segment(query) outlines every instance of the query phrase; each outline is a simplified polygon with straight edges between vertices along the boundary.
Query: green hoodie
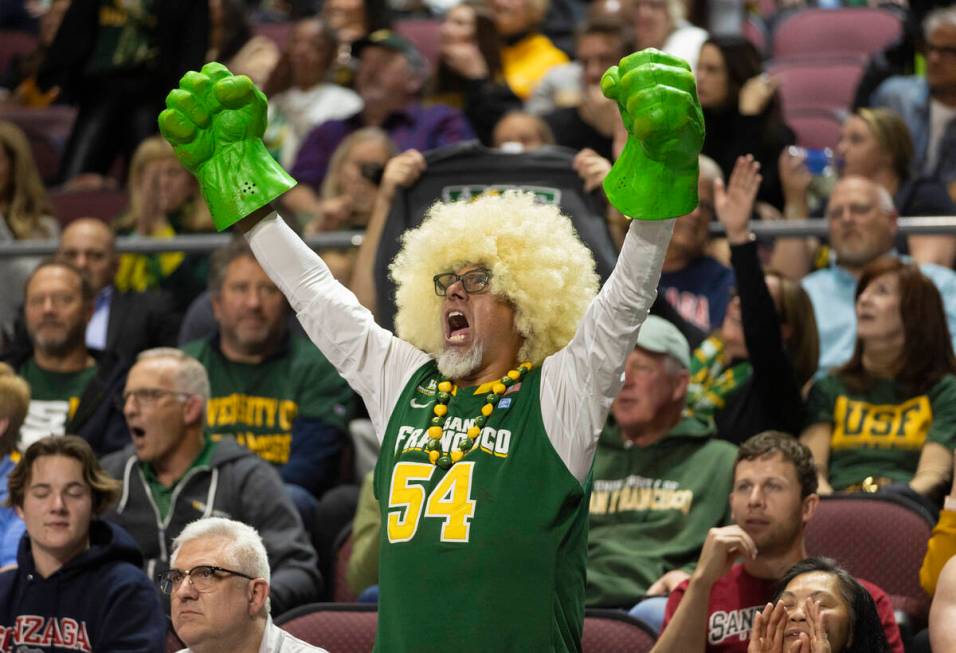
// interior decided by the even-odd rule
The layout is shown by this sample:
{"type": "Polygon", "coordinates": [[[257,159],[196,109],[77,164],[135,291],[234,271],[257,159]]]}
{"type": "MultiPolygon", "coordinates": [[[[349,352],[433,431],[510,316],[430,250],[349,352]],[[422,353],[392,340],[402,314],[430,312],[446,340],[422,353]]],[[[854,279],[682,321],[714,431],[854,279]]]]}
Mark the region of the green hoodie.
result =
{"type": "Polygon", "coordinates": [[[731,490],[736,447],[725,441],[713,439],[713,426],[686,416],[662,440],[643,448],[623,441],[616,425],[609,419],[599,442],[593,466],[593,488],[590,501],[586,602],[588,606],[631,608],[645,593],[649,586],[665,573],[677,568],[692,569],[709,529],[729,522],[729,494],[731,490]]]}

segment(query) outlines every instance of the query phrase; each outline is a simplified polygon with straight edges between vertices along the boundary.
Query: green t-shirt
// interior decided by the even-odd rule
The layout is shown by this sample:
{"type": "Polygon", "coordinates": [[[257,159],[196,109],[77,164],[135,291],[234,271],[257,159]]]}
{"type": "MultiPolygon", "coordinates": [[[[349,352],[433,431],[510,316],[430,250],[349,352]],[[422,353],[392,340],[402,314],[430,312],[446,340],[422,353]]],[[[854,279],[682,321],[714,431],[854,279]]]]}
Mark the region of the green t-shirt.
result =
{"type": "MultiPolygon", "coordinates": [[[[439,376],[433,360],[416,370],[397,401],[386,428],[375,473],[375,490],[381,506],[380,594],[376,650],[397,653],[516,651],[537,653],[579,650],[583,618],[589,481],[583,487],[559,457],[543,426],[539,396],[541,368],[535,368],[502,398],[466,456],[446,471],[428,462],[423,448],[439,376]]],[[[448,405],[448,416],[444,425],[443,450],[456,449],[486,401],[486,388],[460,388],[448,405]]]]}
{"type": "Polygon", "coordinates": [[[587,584],[588,606],[630,608],[661,575],[674,569],[692,569],[709,529],[729,523],[728,497],[731,490],[737,448],[729,442],[713,439],[714,429],[710,423],[685,417],[664,438],[644,448],[624,442],[617,427],[611,419],[603,432],[595,455],[589,521],[587,584]]]}
{"type": "Polygon", "coordinates": [[[217,339],[207,339],[188,343],[181,348],[201,362],[209,374],[211,393],[207,408],[207,434],[214,440],[229,436],[270,463],[281,466],[289,461],[296,419],[316,419],[344,431],[353,394],[349,386],[311,342],[299,336],[289,336],[286,348],[260,364],[235,363],[225,358],[219,348],[217,339]]]}
{"type": "Polygon", "coordinates": [[[144,476],[153,499],[162,520],[168,515],[174,494],[181,481],[195,468],[208,465],[214,452],[216,443],[207,439],[200,453],[185,472],[168,487],[162,484],[158,479],[150,463],[141,463],[144,476]]]}
{"type": "Polygon", "coordinates": [[[25,450],[29,445],[43,437],[51,435],[64,435],[69,421],[75,414],[82,395],[90,381],[96,376],[97,368],[93,365],[77,372],[62,373],[41,369],[32,357],[19,369],[19,374],[29,383],[31,390],[31,399],[27,416],[21,429],[19,447],[21,451],[25,450]]]}
{"type": "Polygon", "coordinates": [[[861,393],[850,392],[843,382],[834,375],[828,375],[813,385],[808,401],[810,423],[826,423],[832,426],[829,465],[829,480],[834,489],[839,490],[863,481],[867,476],[882,476],[901,483],[909,482],[915,474],[924,442],[936,442],[951,450],[956,446],[956,376],[946,375],[925,394],[908,398],[900,386],[892,380],[878,380],[868,391],[861,393]]]}
{"type": "Polygon", "coordinates": [[[156,17],[154,8],[155,0],[101,0],[99,4],[97,32],[92,54],[88,61],[86,72],[90,74],[107,74],[117,70],[129,70],[153,63],[157,54],[155,39],[156,17]]]}

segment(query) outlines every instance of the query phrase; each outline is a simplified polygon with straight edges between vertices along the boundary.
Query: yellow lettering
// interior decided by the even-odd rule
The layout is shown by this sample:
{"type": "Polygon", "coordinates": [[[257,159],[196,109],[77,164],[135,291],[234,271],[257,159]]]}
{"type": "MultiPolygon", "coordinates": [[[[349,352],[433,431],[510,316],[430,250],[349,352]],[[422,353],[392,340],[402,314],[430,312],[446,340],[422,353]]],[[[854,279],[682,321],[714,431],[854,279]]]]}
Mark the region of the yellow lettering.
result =
{"type": "Polygon", "coordinates": [[[915,397],[899,404],[879,405],[851,399],[845,396],[839,396],[835,404],[833,422],[833,434],[831,438],[831,448],[836,450],[866,447],[917,450],[922,447],[932,424],[932,409],[927,396],[915,397]]]}

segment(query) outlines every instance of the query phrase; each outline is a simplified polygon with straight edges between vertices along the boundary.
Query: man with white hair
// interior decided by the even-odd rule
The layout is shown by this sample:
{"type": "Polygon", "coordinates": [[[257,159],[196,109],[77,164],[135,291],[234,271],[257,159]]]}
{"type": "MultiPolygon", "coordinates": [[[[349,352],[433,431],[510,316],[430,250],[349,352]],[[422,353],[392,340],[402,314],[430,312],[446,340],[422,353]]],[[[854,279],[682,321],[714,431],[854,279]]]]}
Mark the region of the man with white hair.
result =
{"type": "Polygon", "coordinates": [[[211,517],[195,521],[186,526],[175,540],[170,569],[160,575],[160,588],[171,597],[171,618],[176,634],[188,646],[179,653],[279,653],[328,653],[296,638],[274,625],[269,612],[270,567],[265,547],[257,531],[247,524],[223,518],[211,517]]]}
{"type": "MultiPolygon", "coordinates": [[[[820,371],[840,366],[850,358],[856,341],[855,297],[857,282],[865,266],[883,256],[894,256],[893,248],[897,231],[897,213],[890,194],[878,183],[859,176],[848,176],[839,180],[833,190],[827,208],[829,239],[834,259],[829,267],[814,272],[803,278],[802,284],[811,299],[820,335],[820,371]]],[[[953,271],[934,264],[921,264],[920,269],[937,287],[943,299],[951,334],[956,345],[956,275],[953,271]]]]}
{"type": "Polygon", "coordinates": [[[237,519],[256,527],[268,544],[273,579],[269,590],[277,614],[317,598],[320,583],[316,555],[298,515],[274,467],[229,437],[217,442],[204,436],[205,413],[211,387],[205,369],[197,360],[174,348],[159,348],[142,352],[128,374],[121,404],[133,443],[103,460],[103,467],[115,478],[123,481],[122,497],[111,518],[129,531],[143,552],[150,577],[167,568],[174,538],[191,522],[202,517],[217,516],[237,519]]]}

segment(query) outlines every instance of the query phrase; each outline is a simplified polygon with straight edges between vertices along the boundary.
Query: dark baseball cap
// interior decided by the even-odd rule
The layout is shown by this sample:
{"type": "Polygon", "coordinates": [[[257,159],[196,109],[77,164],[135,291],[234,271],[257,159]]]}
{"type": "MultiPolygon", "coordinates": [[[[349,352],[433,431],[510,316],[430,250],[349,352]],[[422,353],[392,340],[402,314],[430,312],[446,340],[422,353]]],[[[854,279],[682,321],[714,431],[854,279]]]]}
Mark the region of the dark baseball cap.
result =
{"type": "Polygon", "coordinates": [[[363,49],[368,46],[375,46],[391,50],[402,54],[406,58],[413,71],[425,75],[428,71],[428,64],[417,48],[408,40],[394,31],[386,29],[381,29],[373,32],[367,36],[354,42],[352,46],[352,52],[354,56],[359,57],[363,49]]]}

